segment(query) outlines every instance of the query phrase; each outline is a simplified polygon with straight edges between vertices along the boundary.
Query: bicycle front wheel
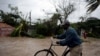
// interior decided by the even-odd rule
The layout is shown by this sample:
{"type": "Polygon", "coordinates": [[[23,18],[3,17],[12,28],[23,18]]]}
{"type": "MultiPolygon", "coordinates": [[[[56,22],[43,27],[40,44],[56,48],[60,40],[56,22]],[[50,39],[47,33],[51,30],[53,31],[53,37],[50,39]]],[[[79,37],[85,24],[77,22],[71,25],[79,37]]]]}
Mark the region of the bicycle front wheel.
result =
{"type": "Polygon", "coordinates": [[[37,51],[34,56],[54,56],[52,52],[47,49],[42,50],[38,51],[37,51]]]}

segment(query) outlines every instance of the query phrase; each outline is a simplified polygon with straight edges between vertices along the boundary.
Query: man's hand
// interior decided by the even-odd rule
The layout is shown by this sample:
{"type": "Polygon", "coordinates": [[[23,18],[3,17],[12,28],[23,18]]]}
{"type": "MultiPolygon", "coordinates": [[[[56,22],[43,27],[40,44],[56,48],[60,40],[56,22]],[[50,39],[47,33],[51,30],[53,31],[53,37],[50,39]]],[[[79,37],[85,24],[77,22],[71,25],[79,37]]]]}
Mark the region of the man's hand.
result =
{"type": "Polygon", "coordinates": [[[56,41],[56,44],[60,44],[60,42],[58,41],[56,41]]]}

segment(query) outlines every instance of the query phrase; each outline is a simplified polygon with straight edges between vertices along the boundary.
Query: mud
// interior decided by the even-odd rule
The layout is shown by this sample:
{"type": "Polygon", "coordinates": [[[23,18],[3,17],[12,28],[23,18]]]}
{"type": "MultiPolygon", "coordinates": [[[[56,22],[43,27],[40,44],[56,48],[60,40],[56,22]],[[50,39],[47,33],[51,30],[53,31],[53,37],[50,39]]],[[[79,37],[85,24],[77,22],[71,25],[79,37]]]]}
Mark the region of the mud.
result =
{"type": "MultiPolygon", "coordinates": [[[[40,39],[33,38],[21,37],[14,38],[8,37],[0,37],[0,56],[34,56],[34,54],[36,51],[46,48],[44,49],[49,48],[50,44],[51,43],[50,38],[40,39]]],[[[83,56],[100,56],[100,39],[89,38],[86,40],[85,41],[82,45],[83,45],[83,56]]],[[[58,55],[61,56],[61,55],[63,51],[66,47],[62,46],[57,46],[53,47],[53,48],[58,55]]]]}

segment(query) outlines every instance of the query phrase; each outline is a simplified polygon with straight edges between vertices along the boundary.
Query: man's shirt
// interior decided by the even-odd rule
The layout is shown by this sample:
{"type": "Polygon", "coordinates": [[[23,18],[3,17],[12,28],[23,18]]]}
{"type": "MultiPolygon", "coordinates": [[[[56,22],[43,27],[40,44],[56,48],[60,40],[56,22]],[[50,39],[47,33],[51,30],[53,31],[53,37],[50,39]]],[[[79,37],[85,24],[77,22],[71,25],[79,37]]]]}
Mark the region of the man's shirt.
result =
{"type": "Polygon", "coordinates": [[[63,46],[67,45],[69,47],[74,47],[81,44],[82,42],[77,33],[78,32],[74,31],[76,30],[70,27],[66,30],[65,30],[63,34],[57,36],[58,39],[63,39],[58,43],[63,46]]]}

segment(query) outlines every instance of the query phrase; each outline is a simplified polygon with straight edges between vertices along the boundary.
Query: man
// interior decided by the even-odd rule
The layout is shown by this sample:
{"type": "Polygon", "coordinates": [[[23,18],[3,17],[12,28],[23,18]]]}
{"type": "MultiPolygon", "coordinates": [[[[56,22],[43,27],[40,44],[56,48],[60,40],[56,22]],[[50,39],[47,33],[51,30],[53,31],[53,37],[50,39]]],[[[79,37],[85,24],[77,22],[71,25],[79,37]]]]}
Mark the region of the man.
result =
{"type": "Polygon", "coordinates": [[[71,26],[70,28],[70,23],[67,21],[63,23],[62,26],[63,27],[65,31],[60,35],[54,36],[58,38],[56,39],[63,39],[61,40],[56,42],[56,43],[61,45],[64,46],[68,46],[69,47],[71,51],[70,52],[70,56],[80,56],[80,55],[82,52],[82,45],[81,47],[82,42],[77,33],[71,26]]]}

